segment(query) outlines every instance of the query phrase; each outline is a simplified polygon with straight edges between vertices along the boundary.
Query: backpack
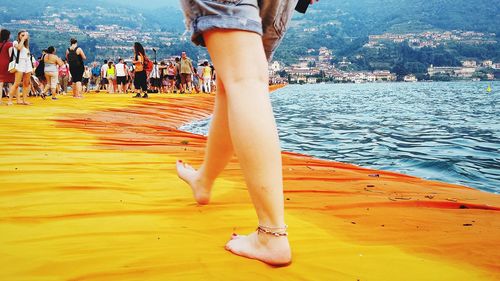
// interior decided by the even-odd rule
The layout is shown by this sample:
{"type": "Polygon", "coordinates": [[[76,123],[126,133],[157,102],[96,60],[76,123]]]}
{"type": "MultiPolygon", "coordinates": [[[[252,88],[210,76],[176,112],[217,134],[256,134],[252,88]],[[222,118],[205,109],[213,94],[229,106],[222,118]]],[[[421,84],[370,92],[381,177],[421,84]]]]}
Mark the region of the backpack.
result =
{"type": "Polygon", "coordinates": [[[35,70],[35,76],[39,78],[43,78],[44,74],[44,70],[45,66],[44,57],[47,55],[43,55],[39,62],[39,63],[35,70]]]}
{"type": "Polygon", "coordinates": [[[68,63],[71,65],[80,66],[82,63],[80,56],[77,53],[77,48],[73,50],[70,49],[72,48],[68,48],[68,63]]]}
{"type": "Polygon", "coordinates": [[[13,48],[9,61],[8,68],[8,72],[11,73],[16,73],[17,70],[16,69],[17,64],[19,64],[20,55],[20,51],[15,48],[13,48]]]}
{"type": "Polygon", "coordinates": [[[102,69],[98,66],[94,67],[93,66],[91,73],[92,71],[92,75],[97,77],[100,76],[101,70],[102,69]]]}
{"type": "Polygon", "coordinates": [[[143,66],[144,64],[144,70],[148,73],[150,73],[152,71],[153,67],[153,62],[146,56],[144,56],[144,61],[143,66]]]}

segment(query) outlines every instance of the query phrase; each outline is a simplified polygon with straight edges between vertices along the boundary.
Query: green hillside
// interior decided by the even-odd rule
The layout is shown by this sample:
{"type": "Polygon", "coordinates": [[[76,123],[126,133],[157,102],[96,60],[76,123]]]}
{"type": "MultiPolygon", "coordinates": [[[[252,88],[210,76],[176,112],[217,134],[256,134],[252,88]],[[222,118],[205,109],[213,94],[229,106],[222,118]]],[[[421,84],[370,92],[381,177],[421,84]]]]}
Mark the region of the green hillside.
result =
{"type": "MultiPolygon", "coordinates": [[[[441,0],[437,1],[421,0],[364,0],[352,1],[330,0],[320,2],[312,7],[306,15],[296,15],[282,46],[276,54],[276,58],[292,63],[297,57],[305,55],[308,49],[317,49],[322,46],[332,49],[337,57],[345,56],[351,58],[361,55],[374,59],[373,54],[365,54],[362,46],[368,42],[368,36],[389,32],[401,34],[428,31],[448,31],[455,30],[472,31],[496,34],[496,42],[500,41],[500,0],[480,0],[476,1],[456,0],[441,0]],[[314,30],[304,31],[306,27],[314,30]]],[[[427,58],[429,53],[438,53],[441,63],[450,62],[456,64],[458,60],[463,58],[492,59],[500,60],[500,48],[498,43],[492,46],[450,46],[433,50],[422,50],[427,58]]],[[[389,53],[383,53],[381,57],[386,60],[389,69],[398,61],[404,53],[396,45],[389,53]]],[[[363,69],[370,68],[366,63],[360,62],[357,66],[363,69]]],[[[421,62],[426,66],[430,60],[421,62]]],[[[418,57],[422,54],[411,54],[418,57]]]]}
{"type": "MultiPolygon", "coordinates": [[[[337,58],[346,57],[354,61],[357,68],[368,69],[377,65],[386,65],[388,69],[394,67],[398,62],[410,60],[422,63],[417,67],[422,68],[430,63],[443,64],[457,64],[462,58],[491,59],[500,60],[500,49],[498,43],[488,46],[458,45],[412,52],[398,46],[390,46],[388,53],[378,53],[368,52],[362,48],[368,41],[368,36],[388,32],[402,34],[411,32],[464,30],[496,34],[496,42],[500,41],[500,0],[355,0],[323,0],[311,7],[306,15],[295,14],[291,27],[282,45],[277,52],[275,58],[290,63],[296,61],[298,57],[306,55],[308,49],[317,49],[323,46],[333,50],[337,58]]],[[[53,11],[72,10],[78,9],[78,16],[65,18],[83,30],[91,29],[96,25],[109,25],[114,24],[142,30],[159,30],[179,35],[184,32],[183,16],[178,0],[153,0],[146,2],[126,0],[49,0],[24,1],[21,6],[9,0],[0,0],[0,25],[14,20],[25,19],[35,19],[48,11],[45,7],[50,6],[53,11]]],[[[66,42],[70,34],[54,33],[50,34],[36,34],[41,46],[49,44],[59,45],[58,41],[66,42]]],[[[172,48],[161,49],[163,55],[175,54],[182,48],[188,49],[193,56],[206,54],[201,48],[194,48],[186,42],[180,42],[172,48]]],[[[91,50],[94,42],[81,37],[82,43],[91,50]]],[[[113,38],[109,38],[105,44],[113,44],[113,38]]]]}
{"type": "Polygon", "coordinates": [[[405,31],[417,31],[422,27],[426,29],[430,27],[448,30],[457,29],[500,33],[500,0],[478,0],[474,1],[464,0],[362,0],[353,1],[328,0],[319,3],[311,9],[311,14],[303,18],[315,21],[323,21],[335,18],[339,19],[347,29],[355,36],[392,30],[405,31]]]}

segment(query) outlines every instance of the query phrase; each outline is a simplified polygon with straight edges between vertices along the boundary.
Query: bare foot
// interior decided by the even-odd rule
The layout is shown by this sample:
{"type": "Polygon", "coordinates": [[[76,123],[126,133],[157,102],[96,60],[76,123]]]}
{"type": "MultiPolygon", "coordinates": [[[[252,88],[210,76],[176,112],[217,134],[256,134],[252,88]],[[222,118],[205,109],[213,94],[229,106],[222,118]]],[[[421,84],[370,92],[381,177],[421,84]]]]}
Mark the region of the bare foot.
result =
{"type": "Polygon", "coordinates": [[[226,244],[225,249],[237,255],[252,259],[256,259],[273,266],[285,266],[290,264],[292,259],[291,256],[291,252],[287,236],[277,237],[270,235],[255,232],[247,236],[233,234],[232,239],[226,244]]]}
{"type": "Polygon", "coordinates": [[[205,205],[209,203],[210,199],[211,188],[212,184],[208,184],[200,179],[199,172],[189,165],[179,160],[176,164],[178,176],[184,181],[189,184],[193,192],[194,197],[197,203],[202,204],[200,205],[205,205]]]}

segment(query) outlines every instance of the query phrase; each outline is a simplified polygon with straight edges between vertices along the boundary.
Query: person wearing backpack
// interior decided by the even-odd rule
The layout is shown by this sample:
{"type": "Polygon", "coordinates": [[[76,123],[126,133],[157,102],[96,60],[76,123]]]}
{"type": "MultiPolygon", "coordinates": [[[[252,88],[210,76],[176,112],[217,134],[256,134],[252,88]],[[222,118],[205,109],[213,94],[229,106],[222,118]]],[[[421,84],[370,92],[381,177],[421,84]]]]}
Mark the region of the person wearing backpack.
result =
{"type": "Polygon", "coordinates": [[[40,66],[42,66],[43,61],[44,72],[47,83],[42,93],[42,98],[44,98],[50,89],[52,94],[52,100],[57,100],[57,93],[58,75],[59,71],[58,70],[58,66],[61,66],[65,63],[55,54],[56,50],[52,45],[47,49],[47,53],[42,58],[40,66]]]}
{"type": "MultiPolygon", "coordinates": [[[[44,61],[44,57],[45,57],[47,53],[47,49],[43,49],[41,55],[38,59],[35,64],[35,76],[38,80],[38,82],[40,85],[40,90],[42,94],[44,89],[47,83],[44,71],[45,64],[44,61]]],[[[41,95],[42,98],[45,99],[45,95],[41,95]]]]}
{"type": "Polygon", "coordinates": [[[94,89],[97,90],[97,93],[100,89],[101,78],[100,71],[101,73],[101,68],[96,61],[93,63],[92,72],[91,70],[92,74],[91,84],[94,85],[94,89]]]}
{"type": "Polygon", "coordinates": [[[84,71],[84,60],[86,60],[86,56],[82,49],[77,45],[77,39],[71,38],[70,42],[71,46],[67,49],[66,53],[66,57],[68,61],[70,73],[71,73],[73,86],[73,97],[78,98],[83,98],[82,91],[82,82],[84,71]]]}
{"type": "Polygon", "coordinates": [[[134,42],[134,58],[133,62],[135,70],[134,84],[136,92],[135,98],[141,98],[141,91],[143,94],[142,98],[148,98],[147,89],[147,75],[145,67],[146,55],[143,46],[138,42],[134,42]]]}
{"type": "MultiPolygon", "coordinates": [[[[10,40],[10,35],[11,35],[10,31],[6,29],[2,29],[0,32],[0,104],[2,104],[1,99],[3,95],[4,86],[5,84],[9,85],[15,82],[15,74],[8,72],[8,67],[10,60],[10,58],[12,51],[13,44],[10,40]]],[[[10,104],[12,102],[11,97],[9,97],[10,104]]],[[[6,94],[8,94],[9,88],[7,88],[6,94]]]]}

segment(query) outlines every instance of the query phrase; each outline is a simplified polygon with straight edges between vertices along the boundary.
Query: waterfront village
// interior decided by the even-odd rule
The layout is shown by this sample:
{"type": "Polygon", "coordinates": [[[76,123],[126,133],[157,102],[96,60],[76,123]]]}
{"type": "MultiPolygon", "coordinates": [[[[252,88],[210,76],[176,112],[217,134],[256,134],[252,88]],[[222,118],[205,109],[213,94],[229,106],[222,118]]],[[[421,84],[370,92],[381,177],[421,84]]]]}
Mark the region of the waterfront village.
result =
{"type": "MultiPolygon", "coordinates": [[[[285,82],[299,84],[312,84],[325,82],[344,83],[394,82],[398,80],[396,75],[387,70],[361,71],[348,71],[350,63],[347,58],[343,58],[339,63],[332,63],[333,52],[323,47],[319,49],[319,56],[308,56],[299,58],[298,63],[287,66],[278,61],[273,61],[268,68],[272,83],[281,83],[285,82]]],[[[475,78],[474,75],[479,70],[487,69],[500,70],[500,63],[495,63],[491,60],[487,60],[479,62],[474,60],[462,61],[462,66],[454,67],[435,67],[431,65],[428,69],[427,73],[430,79],[439,75],[445,75],[457,80],[468,80],[479,81],[479,78],[475,78]]],[[[409,74],[403,77],[402,81],[407,82],[417,82],[418,80],[414,74],[409,74]]],[[[495,76],[492,74],[487,74],[487,80],[494,80],[495,76]]]]}
{"type": "MultiPolygon", "coordinates": [[[[397,75],[387,70],[363,71],[349,71],[351,63],[345,56],[339,63],[331,63],[334,56],[333,51],[323,47],[318,50],[311,49],[307,52],[319,54],[314,56],[307,56],[299,58],[299,62],[290,66],[286,66],[276,61],[271,64],[269,68],[271,79],[275,82],[286,79],[290,83],[315,83],[326,82],[349,83],[382,82],[392,82],[398,79],[397,75]]],[[[369,36],[369,42],[365,44],[363,48],[381,50],[389,44],[400,44],[405,43],[413,49],[419,49],[427,47],[434,48],[451,43],[457,43],[473,45],[497,44],[495,33],[486,33],[455,30],[451,31],[427,31],[420,33],[413,33],[401,34],[387,33],[369,36]]],[[[475,74],[482,70],[500,70],[500,63],[489,60],[480,61],[470,60],[464,60],[462,66],[448,67],[436,67],[432,65],[426,70],[430,80],[438,76],[445,76],[451,79],[464,80],[480,80],[475,74]]],[[[401,78],[406,82],[418,82],[417,76],[413,74],[409,74],[401,78]]],[[[484,77],[488,80],[495,80],[494,74],[489,73],[484,77]]],[[[303,31],[313,32],[312,27],[303,31]]]]}

